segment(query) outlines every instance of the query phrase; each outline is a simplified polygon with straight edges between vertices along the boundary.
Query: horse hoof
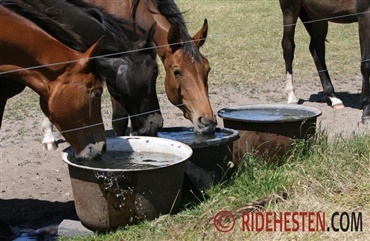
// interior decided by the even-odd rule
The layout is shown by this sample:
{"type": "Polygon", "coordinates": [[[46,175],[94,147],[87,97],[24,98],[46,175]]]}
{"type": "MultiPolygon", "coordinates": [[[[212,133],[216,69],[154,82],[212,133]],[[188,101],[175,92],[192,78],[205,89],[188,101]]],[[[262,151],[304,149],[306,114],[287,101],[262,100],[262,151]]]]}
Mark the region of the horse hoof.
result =
{"type": "Polygon", "coordinates": [[[50,142],[48,143],[42,143],[43,149],[46,151],[50,151],[55,150],[57,149],[57,145],[56,142],[50,142]]]}
{"type": "Polygon", "coordinates": [[[287,104],[295,105],[299,103],[298,102],[297,100],[292,100],[294,101],[288,101],[287,104]]]}
{"type": "Polygon", "coordinates": [[[337,110],[345,108],[343,107],[345,106],[341,103],[337,104],[336,104],[332,106],[332,108],[337,110]]]}

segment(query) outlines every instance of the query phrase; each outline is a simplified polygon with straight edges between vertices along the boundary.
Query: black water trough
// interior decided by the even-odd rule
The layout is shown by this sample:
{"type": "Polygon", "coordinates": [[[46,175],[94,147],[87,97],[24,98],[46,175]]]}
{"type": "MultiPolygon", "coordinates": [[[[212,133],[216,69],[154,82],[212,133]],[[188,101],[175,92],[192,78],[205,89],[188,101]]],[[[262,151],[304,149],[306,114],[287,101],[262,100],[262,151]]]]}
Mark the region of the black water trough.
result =
{"type": "Polygon", "coordinates": [[[223,120],[225,127],[235,129],[239,131],[240,139],[234,143],[234,163],[238,164],[246,153],[259,157],[267,158],[273,161],[277,161],[286,155],[290,148],[293,141],[298,140],[308,140],[315,134],[317,117],[321,115],[321,111],[315,108],[301,105],[275,104],[252,104],[233,108],[225,108],[218,111],[218,114],[223,120]]]}
{"type": "Polygon", "coordinates": [[[193,151],[193,154],[186,163],[185,170],[186,177],[185,182],[185,189],[190,188],[190,189],[195,188],[194,192],[202,191],[210,186],[218,183],[228,178],[234,169],[232,161],[233,157],[233,142],[239,138],[238,131],[227,128],[216,128],[215,133],[208,135],[203,135],[195,134],[192,127],[167,127],[169,128],[164,128],[158,133],[158,137],[175,140],[183,143],[191,147],[193,151]]]}

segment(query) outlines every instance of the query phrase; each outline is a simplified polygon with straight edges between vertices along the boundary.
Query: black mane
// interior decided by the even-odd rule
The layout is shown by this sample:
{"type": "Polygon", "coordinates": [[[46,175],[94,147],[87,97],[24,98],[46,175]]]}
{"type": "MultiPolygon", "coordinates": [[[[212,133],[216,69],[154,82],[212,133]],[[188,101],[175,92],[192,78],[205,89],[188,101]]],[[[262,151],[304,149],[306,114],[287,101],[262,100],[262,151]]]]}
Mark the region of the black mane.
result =
{"type": "MultiPolygon", "coordinates": [[[[1,5],[27,18],[35,23],[51,35],[73,49],[80,51],[86,51],[87,47],[82,42],[78,34],[77,34],[66,26],[53,19],[53,16],[60,11],[57,7],[51,7],[50,0],[0,0],[1,5]]],[[[125,19],[118,18],[97,7],[92,6],[80,0],[56,0],[61,3],[73,5],[92,17],[99,21],[103,29],[112,36],[118,47],[119,51],[126,51],[134,48],[133,45],[142,35],[143,31],[136,32],[136,30],[133,22],[125,19]]]]}
{"type": "MultiPolygon", "coordinates": [[[[114,48],[107,47],[101,50],[101,54],[114,54],[118,52],[118,56],[110,56],[123,58],[131,63],[135,63],[137,61],[135,58],[136,54],[123,54],[119,52],[131,50],[136,48],[135,41],[139,40],[141,35],[134,31],[133,23],[113,16],[104,12],[97,8],[90,8],[89,6],[78,0],[54,0],[54,2],[48,0],[0,0],[0,4],[12,11],[28,19],[36,24],[46,32],[67,46],[75,50],[82,52],[86,51],[90,46],[85,43],[77,32],[73,31],[68,24],[64,24],[52,18],[54,16],[60,14],[60,9],[52,3],[60,3],[68,5],[77,5],[75,7],[91,16],[100,22],[102,28],[114,38],[114,48]]],[[[99,58],[92,62],[94,66],[93,71],[95,75],[102,79],[105,74],[104,59],[99,58]]]]}
{"type": "Polygon", "coordinates": [[[71,48],[82,52],[86,50],[86,48],[80,39],[78,35],[61,24],[55,21],[49,17],[45,14],[41,13],[38,9],[43,9],[46,11],[50,11],[50,9],[35,3],[35,1],[31,0],[0,0],[0,4],[18,14],[26,18],[35,23],[51,35],[62,42],[66,45],[71,48]]]}
{"type": "MultiPolygon", "coordinates": [[[[121,44],[127,45],[127,41],[132,42],[136,41],[140,38],[143,33],[140,28],[140,33],[135,31],[136,29],[134,22],[126,19],[116,17],[110,14],[103,9],[93,5],[85,2],[81,0],[65,0],[65,2],[79,7],[80,8],[91,16],[98,20],[102,25],[105,31],[109,32],[113,36],[117,42],[121,42],[121,44]],[[122,42],[122,40],[123,39],[126,41],[122,42]]],[[[131,47],[129,46],[126,48],[128,49],[131,47]]]]}
{"type": "MultiPolygon", "coordinates": [[[[191,43],[192,39],[189,34],[186,25],[185,21],[181,12],[176,4],[173,0],[151,0],[157,8],[159,13],[149,7],[148,1],[150,0],[145,0],[147,7],[151,13],[156,14],[160,14],[164,16],[168,20],[170,24],[177,24],[184,42],[183,48],[185,53],[189,53],[197,60],[201,59],[201,55],[197,47],[191,43]]],[[[132,0],[133,6],[131,13],[134,19],[136,10],[139,0],[132,0]]]]}

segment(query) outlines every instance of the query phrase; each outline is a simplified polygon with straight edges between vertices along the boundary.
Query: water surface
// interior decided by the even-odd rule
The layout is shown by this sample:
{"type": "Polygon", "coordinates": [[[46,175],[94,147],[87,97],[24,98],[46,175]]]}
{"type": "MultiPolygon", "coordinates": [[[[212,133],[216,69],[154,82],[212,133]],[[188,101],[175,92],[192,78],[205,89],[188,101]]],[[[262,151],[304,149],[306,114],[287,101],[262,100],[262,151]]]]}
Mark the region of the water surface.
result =
{"type": "Polygon", "coordinates": [[[174,154],[155,152],[133,152],[113,151],[109,151],[104,154],[100,160],[70,160],[71,162],[76,164],[94,168],[109,169],[114,169],[137,170],[139,169],[144,170],[151,169],[168,166],[175,163],[179,162],[182,158],[181,156],[174,154]]]}
{"type": "Polygon", "coordinates": [[[316,114],[309,111],[294,109],[273,108],[275,109],[272,109],[228,109],[220,112],[220,116],[223,118],[238,120],[253,121],[257,121],[255,122],[262,121],[267,122],[282,121],[280,122],[288,121],[301,120],[313,117],[316,114]]]}
{"type": "Polygon", "coordinates": [[[168,131],[158,132],[158,137],[175,140],[184,143],[190,143],[195,142],[199,143],[204,142],[220,139],[230,136],[230,132],[226,132],[216,131],[215,133],[211,134],[204,135],[200,134],[195,134],[194,131],[190,130],[173,130],[168,131]]]}

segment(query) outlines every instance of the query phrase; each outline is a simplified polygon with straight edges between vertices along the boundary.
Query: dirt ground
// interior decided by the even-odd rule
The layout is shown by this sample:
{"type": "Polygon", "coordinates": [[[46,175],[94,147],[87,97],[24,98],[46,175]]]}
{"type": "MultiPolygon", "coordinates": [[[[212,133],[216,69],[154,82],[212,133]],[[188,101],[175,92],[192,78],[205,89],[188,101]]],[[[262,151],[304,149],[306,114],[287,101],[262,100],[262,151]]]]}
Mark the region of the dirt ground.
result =
{"type": "MultiPolygon", "coordinates": [[[[4,119],[1,133],[0,189],[0,219],[11,225],[30,223],[36,226],[43,225],[51,220],[55,221],[75,217],[72,191],[67,166],[60,158],[61,151],[69,145],[59,136],[59,148],[54,151],[44,151],[41,146],[41,128],[42,114],[34,118],[28,118],[24,121],[16,122],[4,119]],[[27,134],[20,138],[18,137],[26,130],[27,134]]],[[[306,83],[302,81],[297,83],[297,96],[301,99],[302,105],[315,107],[321,110],[322,114],[318,119],[317,125],[320,129],[325,130],[329,133],[330,138],[335,138],[337,134],[347,136],[353,133],[369,133],[369,127],[360,123],[362,113],[359,102],[361,87],[360,76],[356,76],[342,84],[336,86],[338,97],[344,101],[345,109],[335,110],[328,106],[321,93],[321,87],[319,83],[306,83]]],[[[222,108],[255,103],[285,103],[285,95],[283,91],[284,83],[271,81],[271,83],[258,85],[248,88],[236,88],[225,85],[221,88],[213,89],[210,84],[210,99],[215,112],[222,108]]],[[[161,93],[160,100],[162,113],[165,120],[165,126],[190,126],[191,124],[188,120],[184,119],[180,110],[170,104],[165,95],[161,93]]],[[[104,119],[107,131],[111,135],[110,114],[110,108],[108,104],[103,111],[104,119]]],[[[223,126],[222,119],[218,118],[219,127],[223,126]]],[[[22,94],[15,97],[22,98],[22,94]]]]}

